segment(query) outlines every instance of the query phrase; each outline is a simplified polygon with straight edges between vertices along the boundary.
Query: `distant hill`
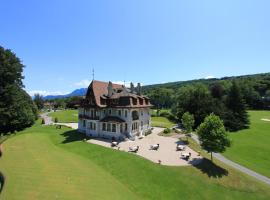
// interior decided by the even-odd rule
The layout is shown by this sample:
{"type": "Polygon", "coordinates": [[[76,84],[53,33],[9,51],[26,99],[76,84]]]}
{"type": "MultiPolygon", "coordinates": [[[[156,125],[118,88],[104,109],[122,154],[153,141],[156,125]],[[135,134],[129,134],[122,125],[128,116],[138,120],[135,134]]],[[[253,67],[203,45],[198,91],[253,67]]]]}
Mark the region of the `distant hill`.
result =
{"type": "MultiPolygon", "coordinates": [[[[182,86],[190,84],[199,83],[209,84],[220,81],[231,80],[261,80],[261,79],[270,81],[270,73],[262,73],[260,74],[247,75],[239,76],[235,76],[219,78],[205,79],[198,79],[194,80],[182,81],[171,82],[159,84],[147,85],[142,87],[143,91],[147,94],[149,92],[153,89],[160,87],[168,88],[172,89],[176,89],[182,86]]],[[[69,94],[63,95],[49,95],[44,97],[45,100],[55,99],[60,98],[64,98],[76,96],[85,96],[86,92],[87,92],[87,88],[81,88],[75,90],[69,94]]]]}
{"type": "Polygon", "coordinates": [[[70,93],[65,95],[50,95],[43,97],[45,100],[55,99],[64,98],[76,96],[85,96],[86,92],[87,92],[87,88],[79,88],[81,89],[77,89],[70,93]]]}
{"type": "Polygon", "coordinates": [[[215,82],[223,81],[242,80],[269,80],[270,82],[270,73],[261,73],[259,74],[246,75],[238,76],[234,76],[218,78],[204,79],[198,79],[185,81],[167,82],[169,83],[156,84],[143,86],[143,91],[147,93],[149,91],[156,88],[161,87],[173,89],[176,89],[182,86],[198,83],[208,84],[208,85],[215,82]]]}

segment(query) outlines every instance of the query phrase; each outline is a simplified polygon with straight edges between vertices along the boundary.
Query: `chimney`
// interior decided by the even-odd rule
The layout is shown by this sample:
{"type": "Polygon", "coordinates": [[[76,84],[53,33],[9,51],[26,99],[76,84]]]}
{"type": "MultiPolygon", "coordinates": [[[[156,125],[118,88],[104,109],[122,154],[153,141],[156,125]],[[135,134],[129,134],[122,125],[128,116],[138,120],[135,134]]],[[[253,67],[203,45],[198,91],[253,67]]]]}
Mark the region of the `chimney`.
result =
{"type": "Polygon", "coordinates": [[[137,90],[138,95],[141,95],[141,91],[142,93],[141,88],[141,84],[139,82],[137,85],[136,91],[137,90]]]}
{"type": "Polygon", "coordinates": [[[130,84],[130,88],[132,94],[134,91],[134,86],[132,82],[130,84]]]}
{"type": "Polygon", "coordinates": [[[108,96],[111,97],[113,92],[112,82],[110,80],[107,88],[108,90],[108,96]]]}

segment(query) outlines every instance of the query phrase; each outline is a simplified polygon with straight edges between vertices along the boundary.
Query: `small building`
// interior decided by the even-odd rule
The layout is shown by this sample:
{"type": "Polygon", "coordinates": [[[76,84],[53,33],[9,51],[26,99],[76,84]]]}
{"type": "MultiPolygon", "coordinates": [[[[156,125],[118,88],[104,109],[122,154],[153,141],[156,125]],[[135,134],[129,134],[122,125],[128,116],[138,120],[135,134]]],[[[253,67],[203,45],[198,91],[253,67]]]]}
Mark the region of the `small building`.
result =
{"type": "Polygon", "coordinates": [[[89,86],[85,97],[81,102],[79,109],[79,119],[78,130],[91,137],[98,137],[115,140],[131,139],[132,140],[137,136],[143,136],[151,130],[151,119],[150,110],[151,106],[149,98],[143,95],[142,94],[140,83],[135,88],[132,82],[129,89],[124,86],[110,82],[104,82],[93,80],[89,86]]]}

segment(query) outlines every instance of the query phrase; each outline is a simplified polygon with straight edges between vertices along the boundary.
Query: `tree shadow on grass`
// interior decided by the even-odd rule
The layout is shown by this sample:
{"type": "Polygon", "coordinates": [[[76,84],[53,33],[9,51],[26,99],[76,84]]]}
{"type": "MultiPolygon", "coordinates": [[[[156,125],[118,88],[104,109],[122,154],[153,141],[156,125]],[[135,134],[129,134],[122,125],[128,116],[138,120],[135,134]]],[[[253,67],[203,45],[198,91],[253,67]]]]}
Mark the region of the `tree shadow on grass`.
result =
{"type": "Polygon", "coordinates": [[[70,130],[68,131],[67,131],[61,134],[64,138],[65,139],[61,142],[64,144],[73,142],[80,141],[84,140],[86,137],[87,136],[83,133],[81,133],[76,130],[70,130]]]}
{"type": "Polygon", "coordinates": [[[208,175],[208,177],[216,178],[220,178],[224,176],[228,176],[229,172],[225,169],[219,166],[212,162],[211,161],[211,160],[205,158],[198,164],[193,166],[195,167],[200,170],[201,170],[201,172],[208,175]]]}
{"type": "Polygon", "coordinates": [[[0,195],[2,191],[4,186],[5,180],[5,179],[4,175],[0,172],[0,195]]]}

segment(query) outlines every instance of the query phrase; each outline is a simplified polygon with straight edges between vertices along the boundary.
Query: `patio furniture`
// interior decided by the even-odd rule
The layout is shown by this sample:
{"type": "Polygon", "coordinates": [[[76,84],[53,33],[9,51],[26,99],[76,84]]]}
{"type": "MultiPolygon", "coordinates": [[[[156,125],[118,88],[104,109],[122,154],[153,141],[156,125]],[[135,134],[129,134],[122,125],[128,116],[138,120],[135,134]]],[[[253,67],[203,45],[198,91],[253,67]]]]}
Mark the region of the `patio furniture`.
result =
{"type": "Polygon", "coordinates": [[[187,148],[183,145],[177,145],[176,147],[176,151],[182,151],[186,149],[187,148]]]}
{"type": "Polygon", "coordinates": [[[150,148],[150,150],[158,150],[160,145],[158,144],[154,144],[156,145],[151,145],[150,148]]]}
{"type": "Polygon", "coordinates": [[[129,147],[129,152],[137,153],[139,149],[139,146],[135,146],[137,147],[129,147]]]}
{"type": "Polygon", "coordinates": [[[182,158],[187,159],[185,160],[189,160],[189,159],[191,155],[191,153],[181,153],[182,158]]]}
{"type": "Polygon", "coordinates": [[[111,147],[117,147],[118,146],[118,142],[114,141],[111,143],[111,147]]]}

